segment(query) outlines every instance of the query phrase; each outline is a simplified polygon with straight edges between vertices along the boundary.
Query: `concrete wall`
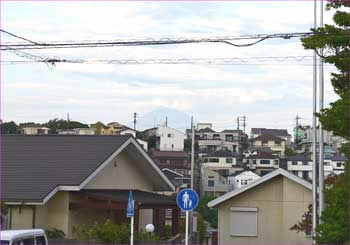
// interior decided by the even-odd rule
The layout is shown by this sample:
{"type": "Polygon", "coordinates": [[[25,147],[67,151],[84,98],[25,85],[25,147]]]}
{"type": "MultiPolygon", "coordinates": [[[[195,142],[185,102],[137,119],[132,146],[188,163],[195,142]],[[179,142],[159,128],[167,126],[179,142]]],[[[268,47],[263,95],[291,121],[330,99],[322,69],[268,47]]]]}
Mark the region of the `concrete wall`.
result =
{"type": "Polygon", "coordinates": [[[143,229],[144,231],[147,224],[153,224],[153,210],[151,209],[140,209],[139,214],[139,230],[143,229]]]}
{"type": "Polygon", "coordinates": [[[61,230],[66,234],[68,234],[69,211],[69,193],[67,192],[57,192],[47,203],[47,228],[56,228],[61,230]]]}
{"type": "Polygon", "coordinates": [[[10,214],[11,220],[11,229],[31,229],[33,226],[33,207],[31,206],[24,206],[20,207],[16,206],[11,206],[11,216],[10,214]]]}
{"type": "Polygon", "coordinates": [[[175,129],[167,127],[158,127],[157,134],[160,138],[159,146],[159,150],[164,151],[183,151],[184,149],[184,134],[181,132],[175,129]],[[167,136],[171,135],[170,136],[170,137],[167,136]]]}
{"type": "Polygon", "coordinates": [[[296,183],[281,176],[278,176],[265,183],[243,193],[223,203],[219,207],[218,219],[219,231],[218,244],[307,244],[311,244],[311,239],[305,236],[305,234],[297,233],[288,229],[299,221],[311,201],[311,191],[296,183]],[[231,212],[230,207],[243,207],[258,208],[258,221],[257,229],[258,233],[256,237],[230,236],[231,212]]]}
{"type": "Polygon", "coordinates": [[[137,189],[145,191],[152,191],[153,187],[152,180],[145,177],[142,169],[138,166],[136,166],[136,163],[130,160],[130,157],[125,152],[121,152],[116,159],[111,161],[101,172],[84,187],[84,189],[137,189]],[[116,161],[116,166],[114,165],[116,161]]]}

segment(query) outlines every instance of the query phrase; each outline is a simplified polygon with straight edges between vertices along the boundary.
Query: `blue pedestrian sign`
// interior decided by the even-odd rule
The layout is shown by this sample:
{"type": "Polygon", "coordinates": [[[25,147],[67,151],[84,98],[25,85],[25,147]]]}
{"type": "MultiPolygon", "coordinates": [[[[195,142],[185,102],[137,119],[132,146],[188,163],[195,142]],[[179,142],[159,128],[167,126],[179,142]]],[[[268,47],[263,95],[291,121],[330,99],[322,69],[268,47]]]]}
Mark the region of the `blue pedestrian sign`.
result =
{"type": "Polygon", "coordinates": [[[194,190],[190,189],[182,189],[178,194],[176,199],[177,203],[178,206],[185,211],[189,211],[195,208],[198,204],[199,199],[197,194],[194,190]]]}
{"type": "Polygon", "coordinates": [[[129,191],[129,195],[127,209],[127,215],[125,215],[129,218],[134,216],[134,202],[133,198],[132,193],[133,192],[129,191]]]}

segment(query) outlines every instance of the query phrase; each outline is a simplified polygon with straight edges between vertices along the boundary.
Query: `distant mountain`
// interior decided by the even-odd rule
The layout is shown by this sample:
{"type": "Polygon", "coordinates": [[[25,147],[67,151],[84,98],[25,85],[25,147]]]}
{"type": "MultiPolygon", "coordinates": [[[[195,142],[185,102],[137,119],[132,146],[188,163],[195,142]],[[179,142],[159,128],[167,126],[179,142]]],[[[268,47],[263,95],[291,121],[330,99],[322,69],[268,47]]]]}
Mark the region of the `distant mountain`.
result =
{"type": "MultiPolygon", "coordinates": [[[[139,130],[143,130],[154,127],[165,125],[166,119],[167,116],[168,125],[168,127],[174,128],[183,132],[188,128],[190,128],[191,122],[191,116],[183,112],[179,111],[175,109],[164,107],[160,107],[155,109],[150,112],[143,115],[137,120],[137,129],[139,130]]],[[[133,126],[132,122],[128,124],[133,126]]]]}

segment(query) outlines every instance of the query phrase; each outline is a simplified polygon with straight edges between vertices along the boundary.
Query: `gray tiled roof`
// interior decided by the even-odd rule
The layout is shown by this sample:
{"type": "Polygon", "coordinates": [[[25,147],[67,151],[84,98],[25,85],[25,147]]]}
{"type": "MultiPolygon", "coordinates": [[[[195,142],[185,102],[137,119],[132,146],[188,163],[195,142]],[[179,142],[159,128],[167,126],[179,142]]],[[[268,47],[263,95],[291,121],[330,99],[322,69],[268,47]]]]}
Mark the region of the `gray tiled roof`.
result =
{"type": "Polygon", "coordinates": [[[207,127],[208,128],[204,128],[196,131],[198,133],[207,133],[207,132],[211,133],[215,133],[215,131],[207,127]]]}
{"type": "Polygon", "coordinates": [[[131,137],[129,136],[63,135],[2,135],[2,174],[1,178],[2,198],[7,201],[42,201],[57,185],[68,185],[66,186],[78,185],[82,182],[101,164],[124,143],[131,137]]]}
{"type": "Polygon", "coordinates": [[[287,159],[287,161],[311,161],[311,155],[309,154],[299,154],[292,156],[288,156],[287,159]]]}
{"type": "Polygon", "coordinates": [[[272,135],[268,134],[265,134],[261,135],[257,137],[252,139],[254,142],[254,140],[265,141],[270,141],[268,140],[275,141],[285,141],[285,139],[272,135]]]}
{"type": "Polygon", "coordinates": [[[286,129],[274,129],[258,128],[252,128],[251,130],[252,134],[268,134],[276,136],[291,136],[286,129]]]}

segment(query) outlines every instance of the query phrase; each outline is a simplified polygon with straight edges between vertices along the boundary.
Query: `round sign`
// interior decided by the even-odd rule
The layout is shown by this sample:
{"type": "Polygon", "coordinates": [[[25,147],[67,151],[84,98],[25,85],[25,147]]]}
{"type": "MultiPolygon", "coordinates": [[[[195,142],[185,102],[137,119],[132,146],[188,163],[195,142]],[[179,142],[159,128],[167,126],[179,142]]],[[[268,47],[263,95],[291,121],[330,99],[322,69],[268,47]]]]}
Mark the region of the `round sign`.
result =
{"type": "Polygon", "coordinates": [[[190,189],[182,189],[178,194],[176,199],[177,203],[178,206],[182,209],[186,211],[189,211],[195,208],[198,204],[199,199],[197,194],[194,190],[190,189]]]}
{"type": "Polygon", "coordinates": [[[149,231],[149,233],[154,231],[154,227],[155,228],[153,224],[147,224],[145,228],[148,233],[149,231]]]}

